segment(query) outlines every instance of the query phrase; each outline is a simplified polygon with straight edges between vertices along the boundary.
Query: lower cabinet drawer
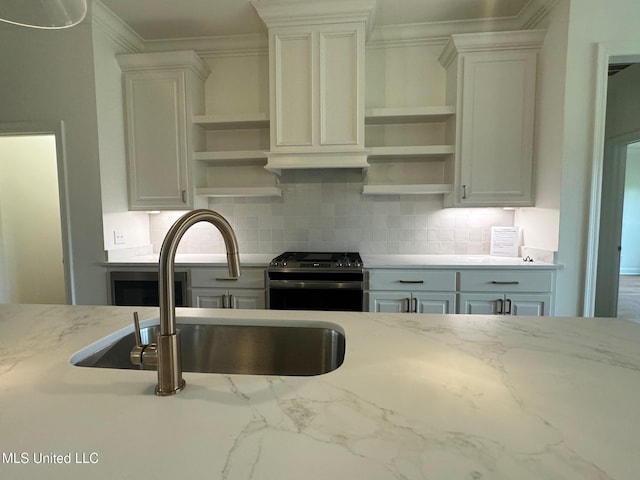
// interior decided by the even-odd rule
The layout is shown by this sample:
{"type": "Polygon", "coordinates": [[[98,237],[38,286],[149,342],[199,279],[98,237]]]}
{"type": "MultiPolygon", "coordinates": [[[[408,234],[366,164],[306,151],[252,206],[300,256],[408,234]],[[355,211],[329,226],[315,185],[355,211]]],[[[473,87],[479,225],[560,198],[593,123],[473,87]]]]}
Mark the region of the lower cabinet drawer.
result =
{"type": "Polygon", "coordinates": [[[191,286],[205,288],[209,287],[224,288],[265,288],[265,270],[260,268],[241,268],[240,276],[236,279],[229,278],[228,268],[219,267],[221,268],[191,268],[191,286]]]}
{"type": "Polygon", "coordinates": [[[553,290],[553,273],[549,271],[495,270],[469,270],[460,272],[460,280],[459,291],[464,292],[550,292],[553,290]]]}
{"type": "Polygon", "coordinates": [[[369,271],[369,290],[384,290],[388,291],[392,290],[411,291],[446,291],[455,292],[456,288],[456,272],[451,270],[400,269],[375,269],[369,271]]]}

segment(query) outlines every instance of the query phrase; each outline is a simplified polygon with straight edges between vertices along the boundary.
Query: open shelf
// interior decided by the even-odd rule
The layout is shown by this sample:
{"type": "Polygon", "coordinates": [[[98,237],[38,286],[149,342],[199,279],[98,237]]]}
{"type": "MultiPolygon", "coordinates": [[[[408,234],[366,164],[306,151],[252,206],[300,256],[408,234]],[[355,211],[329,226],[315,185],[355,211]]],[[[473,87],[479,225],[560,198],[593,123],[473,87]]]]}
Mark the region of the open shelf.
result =
{"type": "Polygon", "coordinates": [[[432,123],[443,122],[455,115],[455,107],[451,106],[432,106],[430,107],[413,107],[391,108],[375,108],[367,109],[365,113],[365,125],[371,125],[397,124],[408,123],[432,123]]]}
{"type": "Polygon", "coordinates": [[[374,147],[369,147],[369,158],[391,158],[414,157],[439,156],[453,154],[456,148],[452,145],[425,145],[423,146],[396,146],[374,147]]]}
{"type": "Polygon", "coordinates": [[[192,117],[192,123],[208,130],[220,130],[269,128],[269,116],[265,113],[257,113],[255,114],[223,114],[201,115],[196,115],[192,117]]]}
{"type": "Polygon", "coordinates": [[[282,192],[280,188],[276,187],[208,187],[204,188],[196,188],[196,195],[208,197],[278,197],[282,196],[282,192]]]}
{"type": "Polygon", "coordinates": [[[449,184],[389,184],[387,185],[364,185],[362,193],[364,195],[404,195],[408,194],[412,195],[421,194],[444,194],[451,193],[453,189],[453,185],[449,184]]]}
{"type": "Polygon", "coordinates": [[[194,160],[204,162],[209,164],[224,163],[228,163],[234,161],[245,161],[253,163],[266,163],[267,156],[264,150],[233,150],[231,151],[216,151],[194,152],[193,156],[194,160]]]}

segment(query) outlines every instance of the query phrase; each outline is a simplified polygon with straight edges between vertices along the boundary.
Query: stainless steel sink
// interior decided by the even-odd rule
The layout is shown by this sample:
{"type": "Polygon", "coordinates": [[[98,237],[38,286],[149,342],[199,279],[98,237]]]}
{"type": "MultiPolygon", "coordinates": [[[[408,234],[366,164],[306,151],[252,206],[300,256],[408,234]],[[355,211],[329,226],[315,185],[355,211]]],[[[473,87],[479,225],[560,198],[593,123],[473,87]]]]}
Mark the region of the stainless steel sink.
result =
{"type": "MultiPolygon", "coordinates": [[[[183,370],[189,372],[232,374],[303,376],[321,375],[335,370],[343,363],[345,354],[345,336],[336,325],[303,326],[182,323],[177,323],[180,333],[183,370]]],[[[129,355],[135,344],[134,332],[123,332],[110,342],[99,342],[82,350],[72,357],[71,363],[77,366],[122,369],[155,370],[155,366],[136,366],[131,363],[129,355]]],[[[141,329],[142,343],[154,343],[160,326],[154,325],[141,329]]]]}

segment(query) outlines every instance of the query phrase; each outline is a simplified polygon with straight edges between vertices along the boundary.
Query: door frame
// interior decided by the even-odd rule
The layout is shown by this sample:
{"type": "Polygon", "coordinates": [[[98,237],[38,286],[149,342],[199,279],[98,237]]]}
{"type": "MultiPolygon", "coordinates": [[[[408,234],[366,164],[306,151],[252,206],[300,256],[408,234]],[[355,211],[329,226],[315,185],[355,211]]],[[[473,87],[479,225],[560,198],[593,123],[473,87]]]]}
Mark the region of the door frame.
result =
{"type": "Polygon", "coordinates": [[[66,155],[64,121],[34,121],[32,122],[10,122],[0,123],[0,136],[54,135],[57,162],[58,184],[58,192],[60,212],[61,232],[65,296],[66,304],[75,304],[72,246],[72,241],[70,225],[70,205],[68,193],[68,181],[66,155]]]}
{"type": "Polygon", "coordinates": [[[613,44],[599,43],[596,46],[596,73],[593,130],[591,181],[589,216],[584,288],[583,311],[584,316],[594,316],[599,242],[602,179],[605,148],[605,135],[608,77],[609,63],[640,63],[640,48],[637,43],[617,43],[613,44]]]}

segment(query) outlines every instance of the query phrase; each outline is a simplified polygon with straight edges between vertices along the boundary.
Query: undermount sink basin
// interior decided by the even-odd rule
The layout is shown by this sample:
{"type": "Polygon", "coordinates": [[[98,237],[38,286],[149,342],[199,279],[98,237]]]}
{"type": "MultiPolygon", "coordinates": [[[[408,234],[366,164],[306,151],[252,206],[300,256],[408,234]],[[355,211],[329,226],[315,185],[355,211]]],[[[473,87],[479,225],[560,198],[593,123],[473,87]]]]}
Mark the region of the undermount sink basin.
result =
{"type": "MultiPolygon", "coordinates": [[[[345,354],[345,337],[339,326],[323,323],[319,325],[309,324],[282,325],[262,324],[256,325],[204,323],[202,318],[185,319],[177,318],[180,334],[183,372],[299,376],[321,375],[335,370],[343,363],[345,354]]],[[[77,366],[122,369],[155,370],[155,366],[138,366],[131,363],[129,355],[135,344],[134,332],[129,328],[120,331],[83,349],[71,358],[71,363],[77,366]]],[[[141,328],[142,343],[147,344],[155,342],[159,328],[157,324],[141,328]]]]}

